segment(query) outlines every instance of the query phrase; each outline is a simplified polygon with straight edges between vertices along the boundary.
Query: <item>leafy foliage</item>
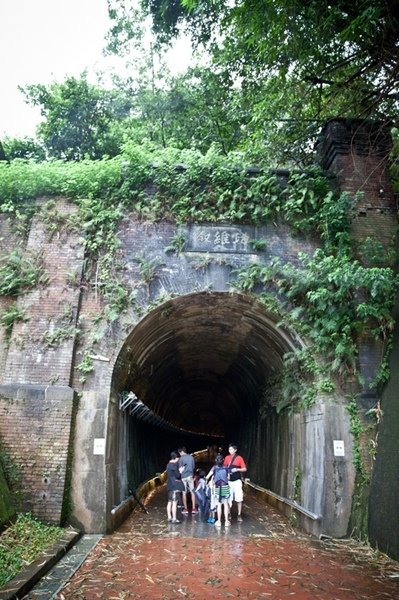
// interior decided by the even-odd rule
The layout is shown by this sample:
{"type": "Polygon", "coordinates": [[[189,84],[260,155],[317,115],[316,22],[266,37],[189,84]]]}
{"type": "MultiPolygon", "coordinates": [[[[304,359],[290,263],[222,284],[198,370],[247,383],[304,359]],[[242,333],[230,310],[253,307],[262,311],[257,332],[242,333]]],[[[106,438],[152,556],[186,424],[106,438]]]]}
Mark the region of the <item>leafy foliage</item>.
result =
{"type": "Polygon", "coordinates": [[[362,459],[360,438],[365,432],[365,428],[359,416],[356,397],[352,397],[348,403],[346,408],[350,416],[350,430],[354,438],[353,461],[357,474],[360,479],[359,483],[365,484],[369,482],[369,478],[362,459]]]}
{"type": "Polygon", "coordinates": [[[41,144],[31,138],[26,137],[22,138],[16,138],[6,137],[2,143],[4,151],[4,159],[10,161],[18,158],[23,159],[35,160],[40,162],[46,160],[46,154],[45,150],[41,144]]]}
{"type": "Polygon", "coordinates": [[[94,371],[93,359],[88,351],[85,351],[83,355],[82,361],[76,366],[76,368],[81,374],[80,379],[79,379],[81,383],[85,382],[88,374],[94,371]]]}
{"type": "Polygon", "coordinates": [[[89,84],[87,80],[87,76],[84,72],[80,78],[70,77],[60,84],[53,83],[46,87],[42,84],[26,86],[23,90],[27,100],[31,105],[41,107],[42,115],[47,119],[38,126],[38,135],[51,157],[69,160],[81,160],[85,158],[97,159],[106,156],[114,156],[120,153],[120,142],[117,130],[113,127],[113,123],[128,115],[130,108],[126,96],[89,84]]]}
{"type": "Polygon", "coordinates": [[[21,468],[16,464],[7,451],[2,445],[0,440],[0,467],[2,470],[10,491],[11,491],[13,504],[17,507],[22,499],[21,481],[22,477],[21,472],[21,468]]]}
{"type": "Polygon", "coordinates": [[[269,286],[269,290],[274,288],[280,301],[281,324],[296,330],[309,344],[306,352],[301,350],[285,356],[283,369],[277,382],[277,398],[272,402],[279,410],[289,405],[309,406],[316,396],[316,392],[333,392],[335,387],[331,376],[347,377],[357,373],[357,360],[358,356],[357,339],[362,334],[368,332],[385,342],[389,339],[393,326],[392,307],[399,280],[391,268],[366,267],[344,254],[332,255],[319,248],[312,257],[302,254],[298,255],[302,263],[299,267],[288,264],[283,264],[277,259],[266,266],[254,264],[238,273],[237,284],[239,288],[246,291],[254,291],[261,286],[269,286]],[[323,357],[322,363],[318,357],[323,357]]]}
{"type": "MultiPolygon", "coordinates": [[[[382,0],[341,0],[332,4],[326,1],[244,0],[177,0],[173,3],[162,0],[142,0],[141,5],[152,18],[153,30],[159,42],[165,43],[178,36],[182,30],[189,33],[195,45],[204,45],[210,54],[215,68],[223,66],[234,80],[238,81],[251,106],[250,135],[246,149],[258,156],[267,154],[271,158],[277,152],[288,160],[306,159],[309,154],[308,142],[313,139],[321,123],[332,115],[364,118],[385,119],[390,118],[397,124],[398,100],[396,90],[398,82],[397,57],[399,18],[396,4],[382,0]]],[[[121,28],[113,31],[116,37],[127,30],[124,26],[134,18],[131,8],[132,2],[113,0],[111,16],[121,28]]]]}
{"type": "Polygon", "coordinates": [[[43,283],[46,279],[39,257],[33,257],[32,260],[23,256],[17,251],[14,251],[6,257],[0,260],[0,295],[17,296],[25,290],[35,287],[39,283],[43,283]]]}
{"type": "Polygon", "coordinates": [[[14,323],[21,321],[26,321],[27,317],[23,309],[20,309],[16,303],[14,303],[3,311],[0,316],[0,323],[4,326],[5,330],[6,340],[9,340],[12,330],[14,323]]]}
{"type": "Polygon", "coordinates": [[[0,539],[0,586],[2,586],[15,577],[24,566],[34,561],[37,557],[57,540],[61,537],[63,531],[61,528],[44,524],[32,517],[31,513],[19,514],[17,521],[1,534],[0,539]]]}
{"type": "MultiPolygon", "coordinates": [[[[387,252],[373,239],[365,240],[361,248],[353,248],[350,232],[352,212],[358,199],[334,191],[334,182],[314,167],[305,171],[293,171],[282,186],[274,172],[259,169],[256,173],[242,166],[240,155],[225,157],[212,149],[204,155],[197,150],[160,149],[151,144],[140,145],[125,143],[123,156],[95,161],[37,163],[18,160],[0,164],[0,193],[2,211],[18,221],[30,206],[29,199],[40,195],[65,195],[79,207],[76,215],[69,219],[68,226],[85,231],[86,265],[85,281],[92,283],[105,300],[104,318],[110,324],[129,308],[139,309],[136,303],[136,291],[123,284],[124,265],[118,257],[119,246],[115,231],[126,210],[145,220],[173,219],[177,223],[223,222],[253,224],[288,222],[293,230],[321,242],[322,246],[313,256],[299,255],[299,264],[281,264],[277,259],[266,266],[256,263],[237,274],[237,287],[258,295],[268,308],[279,315],[283,324],[292,327],[310,343],[310,356],[286,355],[282,378],[278,384],[281,394],[278,407],[288,406],[289,401],[310,404],[316,393],[334,391],[330,376],[342,376],[346,373],[355,374],[357,369],[357,337],[367,330],[380,339],[388,340],[393,324],[390,312],[397,280],[387,262],[387,252]],[[331,368],[321,364],[317,356],[324,356],[331,368]],[[354,250],[362,260],[353,257],[354,250]]],[[[27,282],[7,264],[8,278],[4,270],[2,281],[14,283],[3,292],[16,295],[24,285],[34,285],[36,275],[28,273],[27,282]]],[[[156,264],[139,258],[143,282],[148,283],[154,275],[156,264]]],[[[167,251],[183,252],[185,240],[178,232],[167,251]]],[[[79,367],[83,381],[93,366],[88,353],[79,367]]],[[[74,327],[50,334],[49,343],[57,343],[59,336],[74,333],[74,327]]],[[[46,211],[52,221],[51,201],[46,211]]],[[[386,367],[380,378],[386,378],[386,367]]]]}

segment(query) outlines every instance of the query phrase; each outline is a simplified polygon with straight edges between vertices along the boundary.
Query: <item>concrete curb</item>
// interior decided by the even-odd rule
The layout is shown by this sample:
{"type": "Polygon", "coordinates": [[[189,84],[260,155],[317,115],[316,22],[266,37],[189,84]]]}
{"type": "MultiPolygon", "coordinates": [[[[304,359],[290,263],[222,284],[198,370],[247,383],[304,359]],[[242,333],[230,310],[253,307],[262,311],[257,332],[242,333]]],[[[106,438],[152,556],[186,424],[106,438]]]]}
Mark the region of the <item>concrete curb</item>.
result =
{"type": "Polygon", "coordinates": [[[19,574],[0,589],[0,600],[21,600],[48,571],[72,548],[81,537],[81,533],[71,528],[66,529],[61,538],[46,551],[39,556],[36,560],[22,570],[19,574]]]}

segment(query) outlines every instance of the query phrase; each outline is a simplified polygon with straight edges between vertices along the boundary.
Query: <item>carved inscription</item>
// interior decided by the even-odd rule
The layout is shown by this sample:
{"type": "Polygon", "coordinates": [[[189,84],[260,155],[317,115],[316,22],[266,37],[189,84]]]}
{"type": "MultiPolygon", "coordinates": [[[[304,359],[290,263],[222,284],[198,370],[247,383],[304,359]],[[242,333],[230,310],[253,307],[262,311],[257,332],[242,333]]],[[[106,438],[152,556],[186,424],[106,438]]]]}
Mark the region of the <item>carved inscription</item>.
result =
{"type": "Polygon", "coordinates": [[[195,226],[191,228],[187,247],[187,251],[208,252],[235,253],[252,253],[253,250],[249,242],[251,238],[251,227],[245,229],[236,227],[205,227],[195,226]]]}

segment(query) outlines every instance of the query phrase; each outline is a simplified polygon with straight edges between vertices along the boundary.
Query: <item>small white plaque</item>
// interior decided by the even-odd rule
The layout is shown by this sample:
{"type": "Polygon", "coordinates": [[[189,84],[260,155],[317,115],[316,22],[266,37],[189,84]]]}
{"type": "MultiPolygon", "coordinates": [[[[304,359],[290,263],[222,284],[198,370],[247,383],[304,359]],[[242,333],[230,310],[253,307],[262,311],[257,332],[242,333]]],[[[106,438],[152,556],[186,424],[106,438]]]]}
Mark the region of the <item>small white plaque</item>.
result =
{"type": "Polygon", "coordinates": [[[105,455],[105,438],[95,438],[94,441],[93,450],[93,454],[96,455],[105,455]]]}
{"type": "Polygon", "coordinates": [[[334,456],[345,456],[344,441],[342,440],[335,440],[333,441],[334,447],[334,456]]]}

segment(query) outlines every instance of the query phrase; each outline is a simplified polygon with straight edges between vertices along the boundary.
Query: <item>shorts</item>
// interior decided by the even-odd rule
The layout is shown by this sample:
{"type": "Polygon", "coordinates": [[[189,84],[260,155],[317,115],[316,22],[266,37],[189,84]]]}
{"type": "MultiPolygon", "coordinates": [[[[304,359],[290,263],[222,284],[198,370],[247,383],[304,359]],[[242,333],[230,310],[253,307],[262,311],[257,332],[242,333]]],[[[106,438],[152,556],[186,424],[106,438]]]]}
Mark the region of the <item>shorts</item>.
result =
{"type": "Polygon", "coordinates": [[[233,481],[229,481],[230,491],[230,501],[242,502],[243,500],[243,490],[242,481],[240,478],[239,480],[233,481]]]}
{"type": "Polygon", "coordinates": [[[182,479],[185,489],[186,492],[194,492],[195,487],[194,484],[194,480],[193,476],[188,476],[190,477],[182,478],[182,479]]]}
{"type": "Polygon", "coordinates": [[[217,504],[218,503],[224,504],[230,502],[230,490],[229,485],[223,485],[221,486],[215,486],[214,492],[214,496],[217,504]]]}
{"type": "Polygon", "coordinates": [[[181,491],[177,490],[172,490],[174,491],[168,491],[168,500],[173,502],[181,500],[180,499],[181,495],[181,491]]]}

